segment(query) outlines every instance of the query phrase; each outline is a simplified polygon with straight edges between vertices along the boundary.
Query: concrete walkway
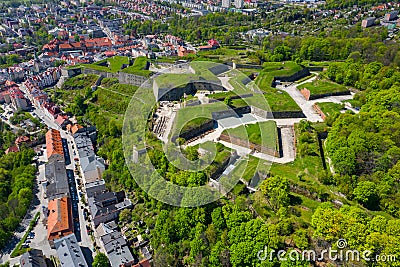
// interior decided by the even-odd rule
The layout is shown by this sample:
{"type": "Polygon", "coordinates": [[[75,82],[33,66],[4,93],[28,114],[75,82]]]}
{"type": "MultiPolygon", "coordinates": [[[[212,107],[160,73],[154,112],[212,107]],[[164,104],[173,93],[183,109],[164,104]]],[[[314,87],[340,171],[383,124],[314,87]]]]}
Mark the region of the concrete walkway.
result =
{"type": "MultiPolygon", "coordinates": [[[[307,119],[312,122],[322,122],[322,119],[314,109],[313,105],[318,102],[331,102],[336,103],[343,104],[343,101],[349,100],[353,99],[354,92],[350,95],[336,96],[331,96],[323,98],[312,100],[307,101],[297,88],[300,85],[309,82],[311,82],[317,78],[316,76],[311,78],[298,84],[292,84],[286,87],[281,85],[276,88],[284,91],[288,93],[299,106],[302,110],[307,119]]],[[[346,107],[356,113],[358,113],[358,111],[350,107],[346,106],[346,107]]]]}

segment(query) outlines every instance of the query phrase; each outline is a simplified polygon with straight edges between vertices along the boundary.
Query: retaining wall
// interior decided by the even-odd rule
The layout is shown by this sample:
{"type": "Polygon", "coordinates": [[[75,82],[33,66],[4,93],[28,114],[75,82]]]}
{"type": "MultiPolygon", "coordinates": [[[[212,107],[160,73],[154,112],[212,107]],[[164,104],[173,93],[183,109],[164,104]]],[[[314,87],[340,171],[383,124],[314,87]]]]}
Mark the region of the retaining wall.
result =
{"type": "Polygon", "coordinates": [[[276,85],[276,81],[279,80],[283,82],[293,82],[297,80],[301,79],[310,75],[310,72],[308,68],[305,68],[301,70],[290,76],[275,76],[273,80],[272,85],[274,88],[276,85]]]}
{"type": "Polygon", "coordinates": [[[214,120],[225,119],[223,118],[234,117],[239,117],[239,115],[249,113],[251,112],[251,108],[249,106],[245,106],[245,107],[238,108],[225,110],[214,112],[212,112],[212,117],[214,120]]]}
{"type": "Polygon", "coordinates": [[[92,74],[101,76],[105,78],[117,78],[120,84],[128,84],[137,86],[141,86],[144,82],[148,80],[148,78],[144,76],[141,76],[128,73],[120,72],[114,73],[96,70],[95,69],[83,68],[83,73],[86,74],[92,74]]]}
{"type": "Polygon", "coordinates": [[[220,134],[219,140],[225,141],[236,145],[248,148],[252,150],[276,157],[280,157],[279,151],[275,149],[270,148],[256,144],[246,140],[242,140],[242,139],[224,134],[220,134]]]}
{"type": "Polygon", "coordinates": [[[179,133],[179,135],[176,135],[171,138],[171,139],[174,143],[178,137],[179,138],[180,137],[186,139],[184,140],[189,140],[206,132],[214,129],[215,121],[213,120],[211,120],[197,127],[198,128],[191,129],[187,131],[179,133]]]}
{"type": "Polygon", "coordinates": [[[326,97],[333,96],[337,96],[350,95],[350,91],[337,92],[321,94],[311,94],[311,92],[306,88],[304,88],[300,90],[300,93],[304,96],[306,100],[313,100],[326,97]]]}
{"type": "Polygon", "coordinates": [[[313,103],[313,109],[320,115],[323,120],[327,119],[326,118],[326,116],[319,106],[318,104],[317,106],[316,102],[314,105],[313,103]]]}

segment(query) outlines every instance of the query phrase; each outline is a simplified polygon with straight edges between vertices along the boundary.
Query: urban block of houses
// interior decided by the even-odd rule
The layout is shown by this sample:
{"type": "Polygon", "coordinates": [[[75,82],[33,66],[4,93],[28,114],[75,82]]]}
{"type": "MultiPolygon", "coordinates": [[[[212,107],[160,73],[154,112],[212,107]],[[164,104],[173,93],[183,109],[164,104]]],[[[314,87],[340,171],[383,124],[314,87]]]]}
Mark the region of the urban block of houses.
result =
{"type": "Polygon", "coordinates": [[[124,209],[132,207],[132,204],[130,200],[125,198],[125,193],[122,191],[118,192],[108,192],[100,194],[96,194],[92,197],[88,197],[88,203],[93,222],[96,228],[100,223],[106,223],[117,219],[120,212],[124,209]]]}
{"type": "Polygon", "coordinates": [[[74,138],[75,144],[78,151],[82,176],[85,184],[94,182],[102,179],[102,175],[105,170],[105,163],[104,159],[100,157],[95,154],[95,149],[93,143],[96,138],[96,128],[94,127],[80,128],[72,126],[70,129],[75,131],[74,138]]]}
{"type": "Polygon", "coordinates": [[[48,205],[47,228],[47,238],[51,246],[54,247],[54,241],[62,237],[67,236],[73,233],[73,223],[72,214],[71,201],[69,197],[65,197],[54,199],[49,201],[48,205]]]}
{"type": "Polygon", "coordinates": [[[60,263],[61,267],[88,267],[88,265],[80,247],[74,234],[71,234],[54,241],[54,246],[55,246],[60,263]]]}
{"type": "Polygon", "coordinates": [[[10,104],[11,104],[12,108],[17,111],[20,110],[26,110],[29,106],[28,102],[24,95],[17,84],[13,81],[7,80],[5,83],[4,87],[3,98],[5,103],[10,104]]]}

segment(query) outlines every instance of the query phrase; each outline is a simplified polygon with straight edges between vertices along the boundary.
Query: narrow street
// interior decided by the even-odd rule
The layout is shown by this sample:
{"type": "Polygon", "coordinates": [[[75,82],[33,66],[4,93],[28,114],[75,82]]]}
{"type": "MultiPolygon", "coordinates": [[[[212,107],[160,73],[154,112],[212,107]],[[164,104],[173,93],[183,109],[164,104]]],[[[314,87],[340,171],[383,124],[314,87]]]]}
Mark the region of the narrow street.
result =
{"type": "MultiPolygon", "coordinates": [[[[47,238],[46,214],[45,214],[48,203],[48,201],[45,197],[45,183],[41,183],[46,181],[45,176],[45,162],[47,162],[46,152],[43,150],[43,155],[39,157],[38,162],[40,162],[38,169],[38,173],[35,186],[36,190],[35,200],[34,200],[29,212],[21,223],[19,228],[23,231],[16,231],[8,247],[4,248],[0,260],[0,264],[9,261],[11,266],[19,264],[20,257],[11,258],[10,255],[27,230],[30,220],[34,217],[37,212],[40,212],[40,217],[37,224],[33,229],[34,237],[33,239],[28,239],[30,248],[42,249],[44,254],[48,257],[57,255],[55,249],[50,248],[47,238]]],[[[76,229],[77,238],[81,247],[86,247],[86,251],[90,251],[93,255],[94,249],[93,242],[86,229],[87,223],[84,218],[83,213],[84,206],[80,201],[80,195],[85,195],[85,192],[79,189],[80,188],[75,175],[75,163],[74,159],[78,153],[75,148],[73,136],[69,133],[63,130],[40,109],[36,108],[30,113],[36,114],[47,127],[59,130],[62,138],[66,140],[67,146],[67,151],[66,155],[70,158],[66,159],[66,163],[70,163],[65,168],[74,174],[74,180],[77,191],[77,202],[79,220],[78,229],[76,229]]],[[[11,125],[11,127],[19,129],[18,127],[11,125]]],[[[4,122],[9,124],[9,120],[4,122]]]]}

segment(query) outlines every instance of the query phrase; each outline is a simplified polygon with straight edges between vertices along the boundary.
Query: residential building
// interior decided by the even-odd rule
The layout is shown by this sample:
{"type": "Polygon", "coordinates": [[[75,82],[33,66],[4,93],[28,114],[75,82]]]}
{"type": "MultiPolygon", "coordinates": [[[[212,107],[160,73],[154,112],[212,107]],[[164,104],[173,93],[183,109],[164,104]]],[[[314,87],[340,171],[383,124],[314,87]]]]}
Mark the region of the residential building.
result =
{"type": "Polygon", "coordinates": [[[46,191],[46,195],[49,200],[62,197],[69,196],[69,187],[65,164],[64,160],[53,158],[45,166],[45,177],[47,181],[46,191]]]}
{"type": "Polygon", "coordinates": [[[398,16],[398,11],[392,11],[392,12],[385,14],[385,19],[386,21],[390,21],[395,20],[398,16]]]}
{"type": "Polygon", "coordinates": [[[243,8],[244,4],[244,1],[242,0],[234,0],[235,7],[238,9],[239,9],[243,8]]]}
{"type": "Polygon", "coordinates": [[[118,229],[114,222],[111,226],[102,224],[99,230],[97,232],[100,237],[100,243],[106,254],[110,262],[111,267],[115,267],[126,266],[126,267],[133,266],[136,261],[129,249],[129,247],[125,239],[122,234],[118,229]]]}
{"type": "Polygon", "coordinates": [[[87,183],[91,183],[102,179],[102,175],[105,170],[105,164],[104,159],[96,155],[91,155],[91,156],[80,158],[80,164],[82,172],[83,179],[85,184],[87,183]]]}
{"type": "Polygon", "coordinates": [[[68,116],[64,114],[58,114],[55,119],[55,123],[63,129],[65,130],[68,124],[72,124],[71,123],[68,116]]]}
{"type": "Polygon", "coordinates": [[[71,234],[54,241],[54,246],[55,246],[60,263],[61,267],[89,267],[85,259],[81,249],[74,234],[71,234]]]}
{"type": "Polygon", "coordinates": [[[225,8],[229,8],[231,4],[231,0],[222,0],[222,7],[225,8]]]}
{"type": "Polygon", "coordinates": [[[52,247],[54,246],[54,240],[55,240],[68,235],[73,234],[73,223],[72,216],[71,201],[69,197],[65,197],[54,199],[49,201],[48,206],[47,229],[48,235],[47,233],[47,238],[49,242],[52,247]]]}
{"type": "Polygon", "coordinates": [[[93,182],[85,184],[86,194],[87,198],[92,197],[98,194],[103,194],[101,193],[107,192],[106,185],[105,187],[105,182],[102,178],[101,180],[97,180],[93,182]]]}
{"type": "Polygon", "coordinates": [[[122,210],[126,208],[131,208],[132,204],[129,199],[125,199],[125,193],[122,191],[118,192],[108,192],[100,194],[96,194],[92,197],[88,197],[88,203],[90,211],[95,227],[97,227],[100,223],[104,223],[112,221],[118,218],[119,214],[122,210]]]}
{"type": "Polygon", "coordinates": [[[42,250],[34,249],[30,249],[30,250],[24,253],[20,258],[20,266],[23,267],[47,267],[47,266],[44,255],[42,250]]]}
{"type": "Polygon", "coordinates": [[[188,56],[190,54],[194,54],[197,52],[194,50],[192,50],[188,48],[183,46],[179,46],[178,51],[178,56],[181,57],[188,56]]]}
{"type": "Polygon", "coordinates": [[[148,259],[145,259],[136,264],[131,267],[151,267],[151,265],[148,259]]]}
{"type": "Polygon", "coordinates": [[[15,88],[13,88],[9,89],[9,93],[11,101],[12,106],[14,110],[19,111],[27,110],[28,106],[29,107],[28,103],[21,90],[17,87],[15,88]]]}
{"type": "Polygon", "coordinates": [[[200,46],[198,49],[201,51],[213,50],[219,48],[220,46],[219,42],[218,41],[214,39],[210,39],[208,42],[208,44],[203,46],[200,46]]]}
{"type": "Polygon", "coordinates": [[[64,159],[64,153],[61,135],[59,130],[51,129],[46,133],[46,147],[47,157],[49,161],[54,157],[58,159],[64,159]]]}
{"type": "Polygon", "coordinates": [[[375,17],[369,17],[369,18],[362,20],[362,27],[366,28],[374,25],[375,21],[375,17]]]}

